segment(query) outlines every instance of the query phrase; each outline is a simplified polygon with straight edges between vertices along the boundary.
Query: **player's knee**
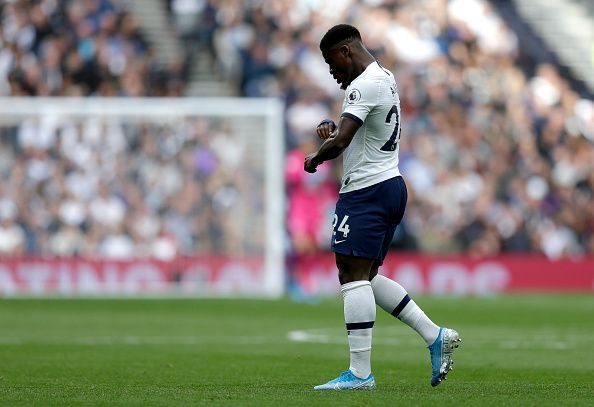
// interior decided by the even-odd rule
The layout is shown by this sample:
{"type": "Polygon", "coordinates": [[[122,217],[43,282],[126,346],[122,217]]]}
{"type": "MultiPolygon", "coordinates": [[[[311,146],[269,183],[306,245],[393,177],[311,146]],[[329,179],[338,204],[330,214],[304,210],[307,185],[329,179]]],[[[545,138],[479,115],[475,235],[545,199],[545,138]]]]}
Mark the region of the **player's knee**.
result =
{"type": "Polygon", "coordinates": [[[375,262],[374,259],[351,256],[335,253],[336,265],[339,271],[339,280],[341,284],[344,284],[355,281],[368,280],[370,271],[375,262]]]}
{"type": "Polygon", "coordinates": [[[337,259],[336,263],[338,270],[338,275],[339,281],[341,285],[354,281],[357,281],[354,278],[353,274],[349,265],[345,262],[340,261],[337,259]]]}
{"type": "Polygon", "coordinates": [[[345,270],[342,270],[339,268],[338,276],[340,284],[342,285],[350,282],[357,281],[357,280],[352,274],[345,270]]]}
{"type": "Polygon", "coordinates": [[[379,264],[375,262],[369,273],[369,281],[370,281],[376,276],[377,276],[379,268],[379,264]]]}
{"type": "Polygon", "coordinates": [[[369,268],[359,262],[355,261],[351,262],[345,259],[341,259],[337,258],[336,264],[338,269],[338,274],[340,285],[355,281],[365,280],[369,280],[369,268]]]}
{"type": "Polygon", "coordinates": [[[367,276],[362,274],[363,273],[355,273],[343,272],[339,271],[339,281],[341,285],[356,281],[367,280],[368,280],[367,276]]]}

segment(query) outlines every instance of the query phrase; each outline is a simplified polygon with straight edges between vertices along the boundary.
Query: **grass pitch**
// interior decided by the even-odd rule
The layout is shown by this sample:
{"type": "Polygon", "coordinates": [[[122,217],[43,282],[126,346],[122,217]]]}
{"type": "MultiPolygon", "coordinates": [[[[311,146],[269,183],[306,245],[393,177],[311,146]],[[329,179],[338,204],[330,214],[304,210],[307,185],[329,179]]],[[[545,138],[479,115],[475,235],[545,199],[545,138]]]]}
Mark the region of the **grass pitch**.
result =
{"type": "Polygon", "coordinates": [[[315,392],[312,386],[329,380],[348,367],[348,347],[342,318],[342,304],[338,296],[313,305],[288,301],[220,300],[0,300],[0,405],[106,405],[241,405],[358,406],[409,405],[569,405],[594,405],[594,295],[575,296],[509,296],[489,298],[416,298],[431,319],[457,329],[463,340],[461,348],[454,353],[455,369],[438,388],[429,386],[429,356],[423,342],[412,330],[379,309],[375,327],[372,363],[379,389],[372,392],[315,392]]]}

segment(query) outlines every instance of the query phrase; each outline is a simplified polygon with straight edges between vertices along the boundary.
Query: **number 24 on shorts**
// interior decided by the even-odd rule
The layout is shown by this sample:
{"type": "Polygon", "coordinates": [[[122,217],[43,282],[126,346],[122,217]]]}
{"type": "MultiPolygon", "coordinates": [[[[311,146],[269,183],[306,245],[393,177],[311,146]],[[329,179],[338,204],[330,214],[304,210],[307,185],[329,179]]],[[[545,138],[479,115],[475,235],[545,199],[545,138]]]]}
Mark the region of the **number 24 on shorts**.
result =
{"type": "Polygon", "coordinates": [[[333,235],[336,235],[337,231],[342,233],[344,238],[347,238],[347,236],[350,230],[347,222],[349,217],[349,215],[344,215],[344,216],[338,227],[338,230],[336,230],[336,227],[338,223],[338,217],[335,213],[334,215],[333,222],[333,235]]]}

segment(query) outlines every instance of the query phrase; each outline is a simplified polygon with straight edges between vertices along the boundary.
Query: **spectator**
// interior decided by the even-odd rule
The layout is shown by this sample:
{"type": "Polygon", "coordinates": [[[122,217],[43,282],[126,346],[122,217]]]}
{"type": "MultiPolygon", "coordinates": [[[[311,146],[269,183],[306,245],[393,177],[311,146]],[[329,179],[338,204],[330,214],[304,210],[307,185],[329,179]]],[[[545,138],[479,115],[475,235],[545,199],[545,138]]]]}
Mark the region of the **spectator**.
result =
{"type": "Polygon", "coordinates": [[[17,214],[16,205],[11,200],[3,199],[0,202],[0,256],[18,256],[24,253],[25,245],[25,234],[23,228],[14,220],[17,214]]]}

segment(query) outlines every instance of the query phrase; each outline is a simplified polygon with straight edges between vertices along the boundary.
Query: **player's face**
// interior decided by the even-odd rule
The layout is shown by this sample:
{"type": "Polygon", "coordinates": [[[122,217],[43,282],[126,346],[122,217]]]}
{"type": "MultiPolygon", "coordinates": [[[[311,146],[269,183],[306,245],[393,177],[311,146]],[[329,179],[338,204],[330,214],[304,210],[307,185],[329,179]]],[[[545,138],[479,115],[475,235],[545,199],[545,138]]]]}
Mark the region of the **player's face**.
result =
{"type": "Polygon", "coordinates": [[[348,46],[344,45],[336,48],[331,48],[323,52],[322,55],[325,61],[329,66],[330,73],[340,86],[342,89],[346,89],[352,80],[352,73],[353,69],[350,60],[350,50],[348,46]]]}

